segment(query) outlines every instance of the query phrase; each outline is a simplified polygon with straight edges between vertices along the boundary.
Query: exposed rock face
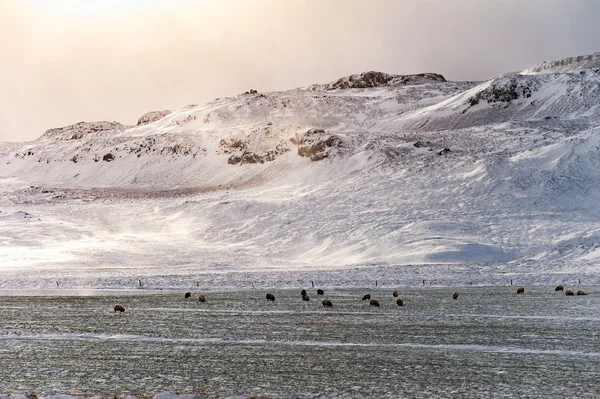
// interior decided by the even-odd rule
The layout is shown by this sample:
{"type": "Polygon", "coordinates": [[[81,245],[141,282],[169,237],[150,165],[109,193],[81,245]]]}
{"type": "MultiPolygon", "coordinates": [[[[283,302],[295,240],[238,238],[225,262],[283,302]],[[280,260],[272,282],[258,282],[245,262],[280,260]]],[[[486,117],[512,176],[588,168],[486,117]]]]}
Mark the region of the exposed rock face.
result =
{"type": "Polygon", "coordinates": [[[534,67],[522,71],[521,74],[538,74],[557,73],[574,72],[580,69],[595,68],[600,67],[600,52],[592,54],[570,57],[559,60],[542,62],[542,63],[534,67]]]}
{"type": "Polygon", "coordinates": [[[110,162],[114,160],[115,158],[113,154],[109,153],[108,153],[103,156],[103,161],[110,162]]]}
{"type": "Polygon", "coordinates": [[[98,122],[80,122],[75,124],[57,128],[50,129],[45,132],[42,137],[47,138],[51,138],[61,140],[79,140],[90,134],[114,131],[122,131],[126,129],[126,125],[116,122],[100,121],[98,122]]]}
{"type": "Polygon", "coordinates": [[[221,139],[219,143],[219,148],[222,153],[227,154],[231,154],[227,162],[232,165],[245,164],[261,164],[275,160],[280,155],[290,151],[288,144],[284,141],[282,141],[273,148],[262,153],[258,153],[250,149],[250,146],[248,142],[237,138],[231,138],[227,139],[221,139]]]}
{"type": "Polygon", "coordinates": [[[537,91],[539,85],[533,80],[517,76],[499,78],[493,81],[488,88],[479,92],[474,96],[469,99],[469,105],[472,106],[478,105],[480,101],[486,101],[490,104],[505,104],[521,98],[530,98],[533,92],[537,91]]]}
{"type": "Polygon", "coordinates": [[[408,75],[396,75],[373,71],[369,71],[358,74],[356,74],[341,78],[334,82],[323,85],[317,85],[311,86],[312,90],[327,90],[348,89],[386,87],[390,87],[408,85],[416,85],[430,83],[446,82],[446,80],[442,75],[433,73],[424,73],[408,75]]]}
{"type": "Polygon", "coordinates": [[[173,111],[169,110],[164,110],[160,111],[151,111],[144,114],[138,119],[137,124],[139,126],[151,123],[163,118],[165,116],[171,113],[173,111]]]}
{"type": "Polygon", "coordinates": [[[322,129],[311,129],[299,137],[296,138],[295,142],[298,146],[298,155],[309,158],[313,161],[320,161],[330,156],[332,149],[343,147],[343,142],[338,136],[326,133],[326,131],[322,129]]]}

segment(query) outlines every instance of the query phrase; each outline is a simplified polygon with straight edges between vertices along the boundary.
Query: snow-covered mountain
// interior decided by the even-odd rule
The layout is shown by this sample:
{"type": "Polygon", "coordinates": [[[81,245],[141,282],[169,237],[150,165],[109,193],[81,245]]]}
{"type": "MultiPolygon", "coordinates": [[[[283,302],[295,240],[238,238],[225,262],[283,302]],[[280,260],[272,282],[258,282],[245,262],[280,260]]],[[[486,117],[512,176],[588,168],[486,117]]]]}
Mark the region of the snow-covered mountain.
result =
{"type": "MultiPolygon", "coordinates": [[[[294,90],[264,93],[252,89],[235,97],[216,99],[206,104],[146,113],[134,127],[114,122],[80,123],[48,131],[30,143],[0,143],[0,267],[22,271],[64,268],[71,270],[116,270],[126,275],[233,271],[347,269],[364,266],[435,265],[436,273],[450,276],[467,265],[480,274],[480,281],[506,273],[555,280],[557,275],[592,276],[599,271],[600,217],[600,72],[597,54],[545,63],[519,74],[508,74],[482,82],[449,82],[439,74],[397,75],[368,72],[294,90]]],[[[400,275],[411,268],[397,268],[400,275]]]]}

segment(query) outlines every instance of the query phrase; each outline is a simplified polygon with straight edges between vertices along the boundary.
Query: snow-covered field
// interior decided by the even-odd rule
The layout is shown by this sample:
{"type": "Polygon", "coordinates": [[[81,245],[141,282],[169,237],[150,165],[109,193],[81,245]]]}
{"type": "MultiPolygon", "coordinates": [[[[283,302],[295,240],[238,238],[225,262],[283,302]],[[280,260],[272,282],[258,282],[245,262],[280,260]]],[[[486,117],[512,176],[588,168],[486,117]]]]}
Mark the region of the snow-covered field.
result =
{"type": "Polygon", "coordinates": [[[589,295],[569,297],[549,286],[527,287],[524,295],[515,294],[515,287],[436,287],[397,288],[405,306],[396,306],[391,288],[326,289],[322,297],[308,284],[309,302],[301,300],[300,290],[272,290],[204,291],[206,302],[198,302],[198,291],[192,290],[192,298],[184,299],[184,291],[103,291],[43,293],[38,291],[18,292],[0,297],[2,315],[0,384],[4,392],[113,397],[114,394],[147,397],[162,391],[195,393],[201,398],[259,397],[268,398],[548,398],[596,398],[600,395],[599,286],[566,286],[587,291],[589,295]],[[382,304],[376,308],[361,299],[368,292],[382,304]],[[124,314],[111,311],[116,302],[126,307],[124,314]],[[275,294],[275,303],[264,300],[266,291],[275,294]],[[333,308],[324,308],[320,302],[325,298],[332,301],[333,308]],[[456,301],[450,297],[455,289],[461,294],[456,301]]]}
{"type": "MultiPolygon", "coordinates": [[[[448,82],[438,74],[395,76],[373,72],[346,77],[335,82],[273,93],[249,92],[203,104],[145,114],[134,127],[114,122],[85,122],[50,130],[32,143],[0,143],[0,287],[4,294],[34,289],[53,297],[64,292],[95,295],[103,289],[173,290],[190,289],[252,293],[254,289],[296,289],[314,282],[329,289],[345,290],[371,286],[416,289],[424,283],[428,289],[470,285],[474,291],[516,285],[547,287],[559,283],[592,287],[600,283],[600,58],[598,54],[540,64],[519,74],[507,74],[482,82],[448,82]]],[[[345,385],[363,374],[348,362],[358,353],[365,358],[360,368],[374,385],[394,390],[377,377],[391,373],[380,368],[391,362],[398,374],[405,360],[416,371],[425,347],[434,365],[441,352],[477,371],[476,361],[460,354],[503,352],[512,340],[493,343],[495,319],[512,326],[513,320],[493,312],[473,342],[431,342],[419,334],[398,347],[390,336],[365,349],[362,332],[372,321],[369,316],[339,320],[351,345],[320,345],[323,335],[298,345],[258,336],[241,338],[241,346],[219,341],[229,336],[215,332],[201,336],[167,336],[167,341],[146,339],[146,331],[108,330],[103,323],[83,331],[29,326],[24,320],[2,325],[9,338],[1,343],[10,352],[34,341],[32,355],[49,340],[58,345],[77,343],[85,352],[89,342],[115,344],[118,348],[172,346],[175,353],[190,343],[206,350],[203,339],[218,345],[210,351],[247,349],[248,362],[271,345],[282,350],[274,352],[288,363],[290,353],[305,359],[320,351],[341,351],[339,361],[354,371],[341,377],[341,389],[347,395],[353,388],[345,385]],[[371,355],[382,357],[371,376],[367,362],[371,355]]],[[[598,375],[597,350],[554,347],[546,344],[518,354],[549,360],[543,371],[551,370],[552,356],[566,356],[575,368],[581,358],[563,353],[582,353],[589,370],[598,375]]],[[[170,374],[177,356],[171,355],[168,366],[155,359],[152,367],[166,371],[143,395],[155,394],[185,374],[170,374]]],[[[536,377],[536,386],[571,387],[555,370],[536,377]]],[[[166,316],[197,314],[169,310],[143,328],[178,326],[166,316]]],[[[42,307],[40,317],[63,314],[62,308],[84,300],[59,298],[56,313],[42,307]]],[[[234,378],[234,365],[223,366],[216,353],[208,365],[234,378]]],[[[295,365],[290,391],[304,385],[301,362],[295,365]]],[[[375,321],[400,335],[396,313],[389,319],[375,321]]],[[[532,302],[518,314],[535,317],[542,302],[532,302]]],[[[56,377],[52,363],[30,374],[56,377]]],[[[453,395],[440,380],[432,397],[453,395]]],[[[26,391],[28,376],[12,384],[10,391],[26,391]]],[[[298,315],[284,311],[283,325],[292,326],[298,315]]],[[[331,381],[331,367],[319,364],[323,379],[331,381]]],[[[41,379],[32,388],[55,393],[41,379]]],[[[31,303],[34,310],[47,300],[28,296],[31,303]]],[[[452,370],[455,363],[447,359],[438,370],[452,370]]],[[[444,318],[431,321],[433,330],[443,328],[444,318]]],[[[21,360],[15,375],[29,375],[21,360]]],[[[66,313],[65,323],[74,323],[76,313],[66,313]]],[[[277,361],[270,359],[265,367],[276,371],[277,361]]],[[[172,390],[194,388],[173,383],[172,390]]],[[[525,379],[518,382],[507,387],[525,387],[525,379]]],[[[81,362],[82,357],[70,351],[70,358],[81,362]]],[[[568,315],[567,308],[548,315],[568,315]]],[[[413,330],[421,327],[416,312],[413,330]]],[[[470,315],[460,329],[473,322],[470,315]]],[[[158,303],[163,296],[147,297],[158,303]]],[[[236,326],[227,320],[227,330],[236,326]]]]}

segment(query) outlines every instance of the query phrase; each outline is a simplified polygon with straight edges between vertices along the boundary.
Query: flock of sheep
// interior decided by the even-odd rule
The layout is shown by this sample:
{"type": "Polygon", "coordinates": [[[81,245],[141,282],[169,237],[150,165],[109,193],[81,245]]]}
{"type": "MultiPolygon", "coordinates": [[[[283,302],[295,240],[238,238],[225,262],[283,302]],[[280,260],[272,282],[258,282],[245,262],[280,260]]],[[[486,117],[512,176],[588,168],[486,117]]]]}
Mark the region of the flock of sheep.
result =
{"type": "MultiPolygon", "coordinates": [[[[564,290],[564,285],[557,285],[553,291],[564,291],[566,296],[583,295],[587,295],[587,293],[581,290],[577,290],[575,294],[572,290],[564,290]]],[[[379,307],[380,305],[379,301],[371,297],[371,294],[367,294],[362,297],[362,301],[369,300],[369,305],[372,306],[379,307]]],[[[404,304],[403,300],[398,297],[398,290],[393,290],[392,295],[395,299],[396,305],[403,306],[404,304]]],[[[304,288],[300,293],[303,301],[310,301],[310,297],[308,296],[307,292],[304,288]]],[[[322,299],[322,305],[329,308],[333,307],[333,303],[328,299],[322,299]]],[[[125,312],[125,309],[122,305],[118,304],[114,308],[114,312],[125,312]]],[[[271,301],[275,301],[275,296],[270,293],[266,293],[266,300],[271,301]]],[[[198,298],[198,302],[206,302],[206,298],[204,294],[200,294],[198,298]]],[[[523,286],[516,289],[516,294],[524,294],[525,290],[523,286]]],[[[191,292],[186,292],[183,297],[188,300],[192,296],[191,292]]],[[[458,292],[453,292],[452,297],[455,301],[459,296],[458,292]]],[[[319,289],[315,292],[320,296],[324,295],[323,289],[319,289]]]]}

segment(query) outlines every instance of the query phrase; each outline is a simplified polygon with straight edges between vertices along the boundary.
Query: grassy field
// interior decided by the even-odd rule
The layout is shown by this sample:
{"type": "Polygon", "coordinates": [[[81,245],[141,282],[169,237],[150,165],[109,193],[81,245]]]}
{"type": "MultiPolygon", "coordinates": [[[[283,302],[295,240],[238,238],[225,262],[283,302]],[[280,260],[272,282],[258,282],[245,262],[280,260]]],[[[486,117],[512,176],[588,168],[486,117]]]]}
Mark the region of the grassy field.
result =
{"type": "Polygon", "coordinates": [[[197,392],[211,398],[256,394],[287,398],[383,398],[600,397],[600,287],[582,287],[591,295],[568,297],[550,287],[526,288],[525,295],[516,295],[513,287],[423,287],[399,290],[405,306],[396,306],[390,290],[346,290],[326,291],[324,297],[309,289],[310,302],[301,301],[299,290],[272,291],[276,302],[265,301],[266,291],[206,292],[207,302],[199,304],[196,292],[187,301],[181,291],[103,291],[51,293],[37,292],[0,293],[0,393],[14,393],[102,395],[125,394],[149,397],[161,391],[197,392]],[[377,308],[360,299],[367,291],[382,304],[377,308]],[[323,297],[331,300],[334,306],[327,310],[320,304],[323,297]],[[126,307],[125,314],[112,312],[116,302],[126,307]],[[461,293],[457,301],[450,298],[453,291],[461,293]]]}

